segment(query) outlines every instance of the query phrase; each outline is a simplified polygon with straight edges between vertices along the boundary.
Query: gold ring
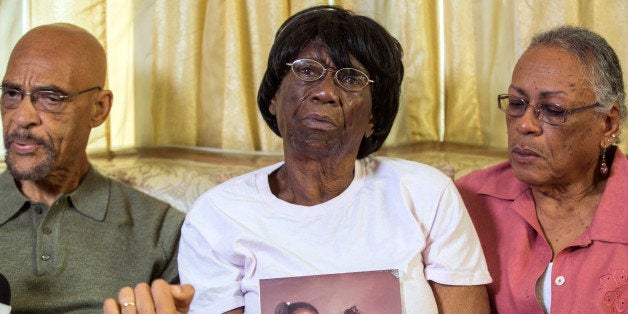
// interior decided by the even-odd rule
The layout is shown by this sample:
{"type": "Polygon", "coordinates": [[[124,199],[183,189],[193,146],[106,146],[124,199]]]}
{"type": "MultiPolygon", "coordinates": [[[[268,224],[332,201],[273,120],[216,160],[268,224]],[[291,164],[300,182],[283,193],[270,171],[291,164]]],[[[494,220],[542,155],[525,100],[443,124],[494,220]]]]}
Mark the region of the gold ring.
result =
{"type": "Polygon", "coordinates": [[[135,306],[135,303],[131,301],[129,302],[125,302],[121,305],[125,308],[131,306],[135,306]]]}

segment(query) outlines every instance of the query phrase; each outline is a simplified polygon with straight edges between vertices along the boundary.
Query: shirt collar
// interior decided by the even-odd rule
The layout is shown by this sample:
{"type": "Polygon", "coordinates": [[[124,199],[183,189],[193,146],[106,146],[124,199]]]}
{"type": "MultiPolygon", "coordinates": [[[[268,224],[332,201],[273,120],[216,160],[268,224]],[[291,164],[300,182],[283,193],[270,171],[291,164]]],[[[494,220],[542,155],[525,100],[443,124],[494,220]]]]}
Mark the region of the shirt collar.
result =
{"type": "MultiPolygon", "coordinates": [[[[596,240],[623,243],[628,243],[628,235],[625,231],[628,221],[625,191],[628,191],[628,160],[618,147],[615,153],[608,180],[590,226],[580,240],[585,244],[592,240],[596,240]]],[[[535,212],[525,210],[529,208],[534,208],[533,201],[529,192],[529,187],[524,183],[516,179],[509,162],[505,162],[494,167],[496,171],[492,180],[488,180],[479,188],[478,193],[512,201],[511,207],[530,224],[540,230],[535,212]],[[533,202],[530,206],[528,202],[533,202]]]]}
{"type": "Polygon", "coordinates": [[[480,194],[487,195],[505,200],[515,200],[523,193],[528,191],[529,187],[524,183],[518,180],[515,176],[509,161],[506,161],[493,167],[495,171],[492,178],[487,178],[477,192],[480,194]]]}
{"type": "Polygon", "coordinates": [[[88,171],[88,172],[77,189],[69,195],[71,201],[76,210],[87,216],[99,221],[103,221],[106,215],[108,205],[108,201],[110,197],[110,179],[102,175],[91,166],[88,171]]]}
{"type": "MultiPolygon", "coordinates": [[[[103,221],[106,215],[110,193],[110,180],[90,166],[88,172],[76,190],[69,194],[69,199],[76,210],[93,219],[99,221],[103,221]]],[[[23,195],[18,189],[12,176],[7,169],[0,176],[0,191],[2,191],[2,196],[0,200],[3,204],[3,210],[0,210],[0,224],[4,223],[18,212],[19,212],[24,205],[30,203],[30,200],[23,195]]]]}
{"type": "Polygon", "coordinates": [[[596,212],[590,227],[590,235],[592,240],[598,240],[614,242],[628,243],[628,234],[625,227],[628,226],[628,207],[625,194],[628,189],[628,161],[619,148],[615,153],[613,162],[607,182],[596,212]]]}
{"type": "Polygon", "coordinates": [[[6,170],[0,174],[0,191],[2,191],[2,197],[1,195],[0,200],[2,203],[2,210],[0,210],[0,224],[3,224],[7,221],[18,212],[19,212],[24,205],[30,201],[21,193],[17,187],[12,175],[8,170],[6,170]]]}

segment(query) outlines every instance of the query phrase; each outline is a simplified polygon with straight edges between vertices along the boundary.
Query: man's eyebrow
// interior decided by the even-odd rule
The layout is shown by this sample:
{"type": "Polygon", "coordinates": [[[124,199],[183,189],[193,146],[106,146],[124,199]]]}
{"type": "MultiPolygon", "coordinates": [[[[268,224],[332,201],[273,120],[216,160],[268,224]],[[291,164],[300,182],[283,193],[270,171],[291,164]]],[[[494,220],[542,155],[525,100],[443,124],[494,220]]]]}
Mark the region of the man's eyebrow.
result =
{"type": "MultiPolygon", "coordinates": [[[[48,91],[55,92],[66,95],[69,93],[57,85],[46,85],[44,86],[38,86],[34,87],[31,91],[48,91]]],[[[3,87],[1,88],[7,88],[19,90],[23,90],[21,86],[21,85],[14,83],[6,81],[3,81],[1,86],[3,87]]]]}
{"type": "Polygon", "coordinates": [[[1,86],[2,88],[17,89],[21,89],[19,85],[17,84],[6,81],[3,81],[1,86]]]}

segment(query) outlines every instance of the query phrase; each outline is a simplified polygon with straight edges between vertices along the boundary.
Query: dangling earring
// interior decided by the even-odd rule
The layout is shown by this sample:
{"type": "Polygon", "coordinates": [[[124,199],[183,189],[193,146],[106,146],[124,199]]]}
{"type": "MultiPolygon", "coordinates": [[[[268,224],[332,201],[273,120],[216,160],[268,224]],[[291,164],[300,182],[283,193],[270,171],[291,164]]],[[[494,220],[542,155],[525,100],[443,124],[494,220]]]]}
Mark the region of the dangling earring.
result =
{"type": "Polygon", "coordinates": [[[601,155],[601,159],[600,172],[603,176],[606,176],[608,173],[608,167],[606,163],[606,152],[607,148],[606,147],[602,150],[601,155]]]}

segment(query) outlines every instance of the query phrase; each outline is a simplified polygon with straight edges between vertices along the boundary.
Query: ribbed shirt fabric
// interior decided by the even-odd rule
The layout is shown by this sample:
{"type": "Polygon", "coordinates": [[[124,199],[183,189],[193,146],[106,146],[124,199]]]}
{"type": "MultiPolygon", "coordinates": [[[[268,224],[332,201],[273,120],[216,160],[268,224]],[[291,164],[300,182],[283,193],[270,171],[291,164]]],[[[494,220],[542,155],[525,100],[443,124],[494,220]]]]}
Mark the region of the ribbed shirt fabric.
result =
{"type": "Polygon", "coordinates": [[[50,208],[43,203],[31,202],[18,189],[11,175],[7,170],[0,175],[0,272],[6,276],[11,286],[12,297],[11,301],[12,313],[44,312],[63,313],[102,313],[102,302],[107,298],[117,298],[118,289],[161,278],[173,283],[178,282],[177,259],[178,242],[184,214],[165,203],[112,179],[105,177],[91,167],[77,189],[68,195],[62,195],[50,208]]]}

